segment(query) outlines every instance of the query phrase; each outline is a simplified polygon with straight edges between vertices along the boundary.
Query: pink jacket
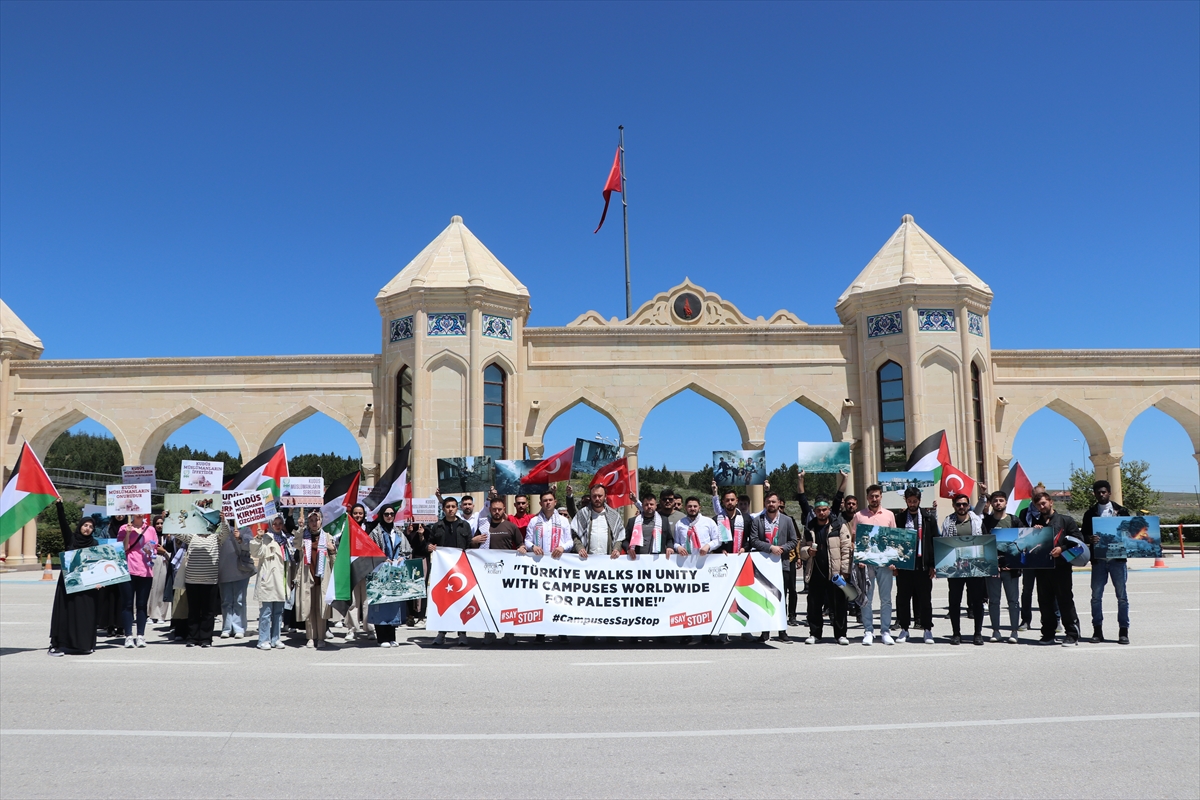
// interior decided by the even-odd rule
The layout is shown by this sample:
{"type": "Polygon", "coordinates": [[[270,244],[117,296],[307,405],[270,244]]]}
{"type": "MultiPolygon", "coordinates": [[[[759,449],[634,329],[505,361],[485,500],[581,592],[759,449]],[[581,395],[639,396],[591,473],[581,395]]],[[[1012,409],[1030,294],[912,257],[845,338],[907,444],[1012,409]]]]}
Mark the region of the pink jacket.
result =
{"type": "Polygon", "coordinates": [[[130,575],[142,577],[153,577],[153,555],[158,544],[156,531],[154,527],[146,522],[146,528],[140,529],[128,524],[121,526],[117,538],[126,551],[126,557],[130,575]],[[139,542],[139,534],[142,538],[139,542]]]}

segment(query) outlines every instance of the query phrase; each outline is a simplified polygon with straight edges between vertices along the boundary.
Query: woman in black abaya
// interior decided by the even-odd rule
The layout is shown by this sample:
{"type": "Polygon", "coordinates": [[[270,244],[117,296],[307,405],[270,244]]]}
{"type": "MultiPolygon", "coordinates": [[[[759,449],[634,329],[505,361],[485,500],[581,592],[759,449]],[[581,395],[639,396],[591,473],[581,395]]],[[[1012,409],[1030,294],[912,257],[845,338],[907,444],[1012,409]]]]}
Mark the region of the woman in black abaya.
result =
{"type": "MultiPolygon", "coordinates": [[[[50,635],[49,656],[61,656],[65,654],[89,654],[94,651],[96,640],[96,618],[98,590],[94,589],[67,594],[65,587],[65,572],[61,570],[53,602],[50,635]]],[[[61,499],[56,501],[56,509],[64,543],[64,550],[73,550],[97,546],[98,542],[94,536],[94,521],[90,518],[84,518],[75,531],[70,530],[61,499]]]]}

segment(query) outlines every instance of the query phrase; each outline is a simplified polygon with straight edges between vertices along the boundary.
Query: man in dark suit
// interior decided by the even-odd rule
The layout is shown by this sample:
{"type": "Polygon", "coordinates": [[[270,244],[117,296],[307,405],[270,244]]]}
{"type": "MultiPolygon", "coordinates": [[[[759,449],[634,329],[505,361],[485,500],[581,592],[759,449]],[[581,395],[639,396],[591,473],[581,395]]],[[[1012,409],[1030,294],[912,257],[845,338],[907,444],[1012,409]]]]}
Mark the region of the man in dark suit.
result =
{"type": "MultiPolygon", "coordinates": [[[[780,557],[783,570],[783,580],[786,599],[794,606],[796,600],[792,599],[796,591],[795,574],[795,561],[790,560],[789,556],[797,545],[798,535],[792,519],[781,512],[781,500],[777,492],[769,490],[764,497],[765,509],[761,515],[753,520],[750,538],[750,550],[766,553],[780,557]]],[[[778,640],[786,642],[790,639],[786,629],[779,631],[778,640]]],[[[761,641],[768,641],[771,632],[767,631],[761,635],[761,641]]]]}

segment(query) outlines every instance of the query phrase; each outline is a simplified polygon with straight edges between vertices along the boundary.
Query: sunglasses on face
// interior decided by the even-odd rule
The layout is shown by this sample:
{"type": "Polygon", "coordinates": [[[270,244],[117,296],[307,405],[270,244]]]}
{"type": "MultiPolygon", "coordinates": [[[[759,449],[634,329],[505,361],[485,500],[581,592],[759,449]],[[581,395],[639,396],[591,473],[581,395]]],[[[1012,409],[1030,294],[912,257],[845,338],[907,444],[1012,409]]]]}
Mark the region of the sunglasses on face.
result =
{"type": "Polygon", "coordinates": [[[959,508],[965,508],[969,507],[969,503],[956,503],[955,502],[954,507],[959,508]]]}
{"type": "Polygon", "coordinates": [[[383,511],[383,516],[388,517],[390,517],[395,516],[395,512],[393,512],[385,511],[384,513],[383,511]]]}

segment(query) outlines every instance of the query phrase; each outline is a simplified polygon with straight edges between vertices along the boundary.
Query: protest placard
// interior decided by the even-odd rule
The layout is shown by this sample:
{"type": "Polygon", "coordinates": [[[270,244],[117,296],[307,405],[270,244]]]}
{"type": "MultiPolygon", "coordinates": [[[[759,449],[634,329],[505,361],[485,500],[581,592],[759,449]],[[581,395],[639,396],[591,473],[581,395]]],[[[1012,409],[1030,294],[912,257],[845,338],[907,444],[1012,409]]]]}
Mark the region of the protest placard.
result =
{"type": "Polygon", "coordinates": [[[163,534],[204,534],[220,523],[221,494],[191,494],[169,494],[164,497],[163,515],[164,519],[163,534]]]}
{"type": "MultiPolygon", "coordinates": [[[[231,493],[230,501],[234,522],[238,528],[246,527],[258,523],[266,522],[267,517],[264,503],[263,492],[257,491],[239,492],[231,493]]],[[[271,494],[268,489],[267,494],[271,494]]]]}
{"type": "Polygon", "coordinates": [[[412,498],[412,521],[417,523],[430,524],[437,522],[439,510],[439,505],[436,497],[430,497],[426,498],[412,498]]]}
{"type": "Polygon", "coordinates": [[[185,460],[181,461],[180,489],[193,490],[204,492],[215,492],[220,490],[223,483],[224,464],[220,462],[185,460]]]}
{"type": "Polygon", "coordinates": [[[798,469],[810,473],[837,473],[850,471],[850,446],[848,442],[798,442],[798,469]]]}
{"type": "Polygon", "coordinates": [[[122,466],[122,484],[148,484],[152,487],[156,486],[155,475],[155,465],[127,466],[122,466]]]}
{"type": "Polygon", "coordinates": [[[151,488],[149,484],[121,484],[117,485],[108,485],[106,489],[106,508],[108,516],[138,514],[142,515],[151,513],[151,488]]]}
{"type": "Polygon", "coordinates": [[[283,507],[319,507],[323,506],[324,483],[322,477],[282,477],[280,483],[281,494],[279,505],[283,507]]]}
{"type": "Polygon", "coordinates": [[[62,552],[60,558],[65,590],[69,594],[131,581],[125,551],[123,545],[112,543],[62,552]]]}

